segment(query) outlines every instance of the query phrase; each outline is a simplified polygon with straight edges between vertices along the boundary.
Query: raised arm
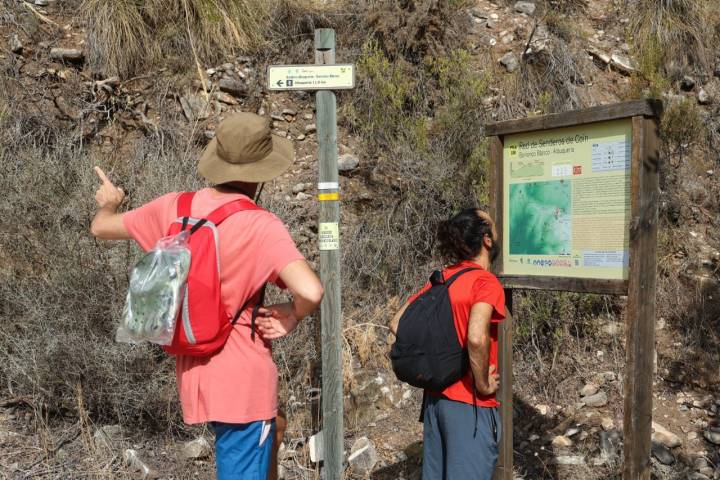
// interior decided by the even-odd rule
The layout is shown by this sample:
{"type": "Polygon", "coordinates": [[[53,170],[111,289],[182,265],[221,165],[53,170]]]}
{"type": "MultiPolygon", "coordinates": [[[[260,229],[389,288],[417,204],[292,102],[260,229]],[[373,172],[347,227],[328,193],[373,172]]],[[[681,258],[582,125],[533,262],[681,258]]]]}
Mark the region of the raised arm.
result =
{"type": "Polygon", "coordinates": [[[287,265],[279,274],[279,278],[286,286],[293,297],[293,301],[269,306],[259,309],[259,316],[256,327],[265,340],[271,340],[283,337],[293,331],[301,319],[315,311],[321,302],[324,291],[319,279],[309,266],[305,260],[297,260],[287,265]]]}
{"type": "Polygon", "coordinates": [[[93,236],[105,240],[124,240],[132,238],[124,225],[122,218],[122,213],[117,213],[117,209],[122,202],[125,196],[124,191],[120,188],[115,186],[108,178],[100,167],[96,166],[94,169],[101,182],[95,196],[98,205],[98,209],[92,221],[90,229],[93,236]]]}

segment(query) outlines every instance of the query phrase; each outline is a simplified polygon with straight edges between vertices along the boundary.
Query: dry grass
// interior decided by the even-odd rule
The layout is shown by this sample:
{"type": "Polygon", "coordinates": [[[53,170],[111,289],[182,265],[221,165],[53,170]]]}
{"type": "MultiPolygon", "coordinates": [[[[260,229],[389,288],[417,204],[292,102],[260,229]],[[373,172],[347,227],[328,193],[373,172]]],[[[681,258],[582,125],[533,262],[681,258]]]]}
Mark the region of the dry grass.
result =
{"type": "Polygon", "coordinates": [[[343,2],[321,2],[306,0],[119,0],[85,0],[81,6],[88,30],[88,58],[92,68],[107,75],[131,76],[141,67],[169,64],[178,69],[188,68],[188,54],[195,52],[203,65],[211,65],[234,55],[256,53],[270,46],[270,42],[280,36],[285,41],[301,31],[312,34],[312,20],[320,20],[325,15],[339,9],[343,2]]]}

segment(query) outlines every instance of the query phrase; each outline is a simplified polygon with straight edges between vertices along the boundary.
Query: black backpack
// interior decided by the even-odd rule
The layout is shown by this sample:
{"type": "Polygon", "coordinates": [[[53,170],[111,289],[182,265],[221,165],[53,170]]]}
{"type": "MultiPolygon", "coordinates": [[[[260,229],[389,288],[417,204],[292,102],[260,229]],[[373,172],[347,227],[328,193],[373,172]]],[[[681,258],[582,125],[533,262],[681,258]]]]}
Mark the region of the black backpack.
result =
{"type": "Polygon", "coordinates": [[[397,330],[396,340],[391,349],[390,355],[393,369],[398,379],[413,386],[434,391],[441,391],[462,378],[469,368],[468,350],[462,347],[458,339],[448,290],[451,284],[461,275],[478,268],[467,268],[456,273],[445,281],[440,271],[435,271],[430,278],[431,288],[413,301],[407,308],[399,320],[397,330]]]}

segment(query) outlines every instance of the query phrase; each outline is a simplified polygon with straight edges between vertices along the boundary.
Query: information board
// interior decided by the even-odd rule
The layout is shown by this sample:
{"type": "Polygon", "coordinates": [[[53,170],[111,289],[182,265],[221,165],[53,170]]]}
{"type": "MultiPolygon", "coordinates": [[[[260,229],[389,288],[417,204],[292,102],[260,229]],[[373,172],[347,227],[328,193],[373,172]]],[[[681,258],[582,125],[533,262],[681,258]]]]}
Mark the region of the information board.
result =
{"type": "Polygon", "coordinates": [[[632,120],[628,118],[555,129],[508,135],[504,137],[503,156],[503,274],[624,280],[628,278],[629,252],[629,221],[631,214],[631,182],[630,178],[631,156],[632,120]]]}

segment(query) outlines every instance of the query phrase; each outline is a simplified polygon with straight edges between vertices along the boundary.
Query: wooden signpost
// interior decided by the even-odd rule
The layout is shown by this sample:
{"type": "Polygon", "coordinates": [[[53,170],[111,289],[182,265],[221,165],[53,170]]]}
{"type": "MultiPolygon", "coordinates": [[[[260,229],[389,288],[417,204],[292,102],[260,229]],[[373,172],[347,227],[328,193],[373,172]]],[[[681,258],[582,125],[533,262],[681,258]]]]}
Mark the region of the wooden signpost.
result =
{"type": "Polygon", "coordinates": [[[321,305],[323,456],[324,465],[323,476],[324,480],[338,480],[342,478],[344,437],[343,422],[342,324],[341,307],[341,287],[339,222],[340,218],[337,139],[336,98],[332,90],[353,88],[355,84],[355,71],[353,65],[335,65],[335,33],[333,29],[316,29],[315,34],[315,65],[292,65],[270,66],[268,70],[268,89],[273,90],[316,90],[316,104],[319,180],[318,186],[320,207],[318,233],[319,239],[321,279],[325,292],[321,305]]]}
{"type": "MultiPolygon", "coordinates": [[[[628,296],[626,319],[626,362],[624,376],[624,444],[622,473],[624,480],[650,480],[650,465],[654,339],[657,219],[659,187],[658,125],[663,105],[659,101],[641,100],[557,114],[496,123],[486,126],[486,133],[491,139],[491,211],[503,240],[494,269],[503,285],[512,311],[512,289],[534,289],[624,295],[628,296]]],[[[509,315],[500,332],[501,409],[503,432],[496,480],[513,480],[512,438],[512,320],[509,315]]]]}

